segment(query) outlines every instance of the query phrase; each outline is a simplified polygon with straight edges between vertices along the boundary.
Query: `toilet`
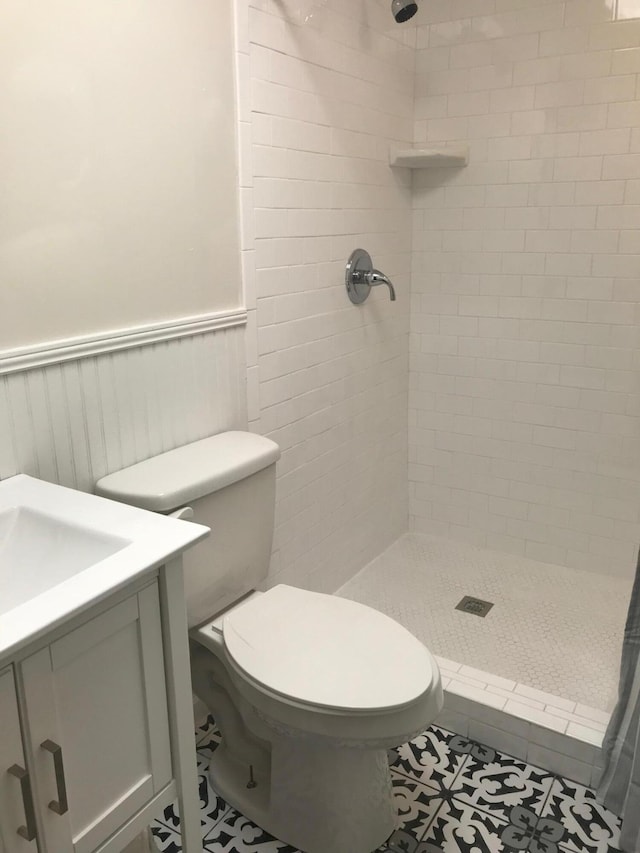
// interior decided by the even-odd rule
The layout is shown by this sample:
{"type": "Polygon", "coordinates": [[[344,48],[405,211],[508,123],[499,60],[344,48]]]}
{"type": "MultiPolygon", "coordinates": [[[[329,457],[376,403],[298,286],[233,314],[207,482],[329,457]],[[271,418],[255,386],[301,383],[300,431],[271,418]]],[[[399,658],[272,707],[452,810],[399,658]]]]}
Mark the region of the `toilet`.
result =
{"type": "Polygon", "coordinates": [[[346,599],[280,584],[260,593],[257,589],[267,578],[273,534],[275,499],[275,467],[280,454],[276,443],[255,434],[237,431],[222,433],[172,450],[100,479],[95,493],[145,509],[194,520],[210,527],[211,535],[183,556],[186,605],[189,625],[193,691],[215,718],[223,738],[210,763],[211,786],[225,800],[269,833],[306,853],[372,853],[397,827],[386,751],[422,732],[437,716],[444,700],[438,667],[427,648],[397,622],[374,609],[346,599]]]}

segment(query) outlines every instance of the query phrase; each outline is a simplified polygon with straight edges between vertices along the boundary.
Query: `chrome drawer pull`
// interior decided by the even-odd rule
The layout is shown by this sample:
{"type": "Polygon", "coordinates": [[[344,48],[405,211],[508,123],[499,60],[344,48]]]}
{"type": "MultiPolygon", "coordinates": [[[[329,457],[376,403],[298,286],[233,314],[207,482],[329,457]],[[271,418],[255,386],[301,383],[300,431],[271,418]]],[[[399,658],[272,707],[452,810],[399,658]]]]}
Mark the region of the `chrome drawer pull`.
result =
{"type": "Polygon", "coordinates": [[[28,771],[15,763],[8,769],[8,773],[19,779],[21,788],[26,824],[25,826],[20,826],[17,830],[17,834],[27,841],[33,841],[36,837],[36,832],[35,813],[32,794],[30,779],[28,771]]]}
{"type": "Polygon", "coordinates": [[[48,805],[49,809],[59,815],[65,814],[68,810],[68,804],[62,754],[62,749],[58,744],[48,739],[41,744],[41,747],[53,755],[56,783],[58,796],[58,800],[51,800],[48,805]]]}

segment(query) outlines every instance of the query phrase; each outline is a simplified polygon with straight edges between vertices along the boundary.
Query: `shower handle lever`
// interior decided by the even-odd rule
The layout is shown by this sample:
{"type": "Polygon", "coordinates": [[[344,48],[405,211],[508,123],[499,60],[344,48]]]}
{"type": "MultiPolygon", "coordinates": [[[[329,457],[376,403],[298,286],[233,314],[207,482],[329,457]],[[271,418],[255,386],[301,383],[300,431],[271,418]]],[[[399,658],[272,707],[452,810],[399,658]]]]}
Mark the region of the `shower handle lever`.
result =
{"type": "Polygon", "coordinates": [[[345,275],[345,284],[349,298],[355,304],[360,304],[366,300],[373,286],[384,284],[389,288],[391,302],[396,300],[395,289],[390,279],[383,273],[373,267],[371,256],[364,249],[356,249],[350,256],[346,266],[345,275]]]}
{"type": "Polygon", "coordinates": [[[365,274],[365,280],[370,286],[374,286],[384,284],[388,286],[390,293],[390,301],[396,301],[395,289],[390,279],[383,273],[375,269],[373,269],[365,274]]]}

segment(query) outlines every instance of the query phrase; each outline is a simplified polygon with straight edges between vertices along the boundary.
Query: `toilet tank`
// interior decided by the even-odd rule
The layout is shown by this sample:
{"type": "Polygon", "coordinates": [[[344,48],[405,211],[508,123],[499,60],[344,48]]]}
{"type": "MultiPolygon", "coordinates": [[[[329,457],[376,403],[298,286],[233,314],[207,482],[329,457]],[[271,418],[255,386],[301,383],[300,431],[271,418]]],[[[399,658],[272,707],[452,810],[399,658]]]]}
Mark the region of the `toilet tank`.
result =
{"type": "Polygon", "coordinates": [[[275,464],[280,455],[279,446],[267,438],[247,432],[233,431],[218,434],[164,453],[102,478],[96,485],[96,494],[149,510],[169,514],[188,506],[194,510],[192,520],[210,527],[211,535],[183,554],[185,594],[189,627],[199,624],[256,587],[268,574],[273,534],[275,502],[275,464]]]}

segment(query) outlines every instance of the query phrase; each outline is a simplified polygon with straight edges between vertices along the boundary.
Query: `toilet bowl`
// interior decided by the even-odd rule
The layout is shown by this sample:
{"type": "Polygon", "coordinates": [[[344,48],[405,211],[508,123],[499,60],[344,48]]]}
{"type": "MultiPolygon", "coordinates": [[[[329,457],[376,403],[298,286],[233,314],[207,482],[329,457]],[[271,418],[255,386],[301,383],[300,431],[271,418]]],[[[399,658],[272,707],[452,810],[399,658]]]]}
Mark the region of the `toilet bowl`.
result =
{"type": "Polygon", "coordinates": [[[261,593],[254,589],[267,575],[273,525],[274,479],[277,445],[261,437],[239,432],[219,434],[102,478],[95,489],[101,495],[164,512],[183,511],[186,502],[193,507],[195,520],[212,527],[208,550],[197,546],[185,556],[185,585],[189,623],[193,690],[214,716],[223,740],[212,756],[209,773],[213,788],[229,803],[271,834],[307,853],[370,853],[382,844],[397,826],[386,751],[423,731],[441,711],[443,696],[438,666],[426,647],[392,618],[359,603],[282,584],[261,593]]]}
{"type": "Polygon", "coordinates": [[[373,609],[348,600],[280,585],[227,611],[223,616],[192,631],[191,637],[212,654],[193,653],[195,692],[211,707],[215,705],[218,688],[209,687],[220,663],[228,675],[224,687],[241,717],[229,729],[259,733],[261,740],[252,756],[243,737],[236,753],[233,739],[214,753],[210,770],[212,786],[240,810],[277,837],[309,853],[372,852],[392,833],[396,823],[386,751],[424,730],[442,708],[442,692],[438,668],[427,649],[398,623],[373,609]],[[271,773],[261,792],[261,774],[271,773]],[[258,784],[247,789],[250,774],[258,784]]]}

